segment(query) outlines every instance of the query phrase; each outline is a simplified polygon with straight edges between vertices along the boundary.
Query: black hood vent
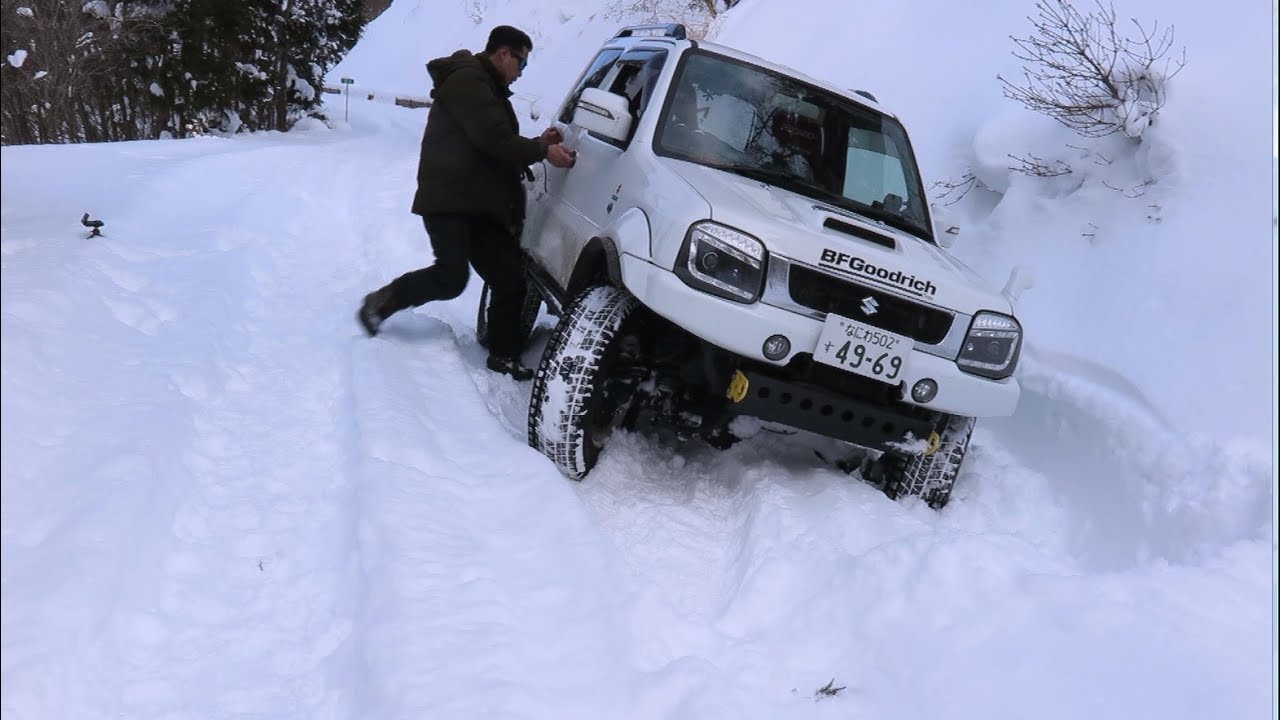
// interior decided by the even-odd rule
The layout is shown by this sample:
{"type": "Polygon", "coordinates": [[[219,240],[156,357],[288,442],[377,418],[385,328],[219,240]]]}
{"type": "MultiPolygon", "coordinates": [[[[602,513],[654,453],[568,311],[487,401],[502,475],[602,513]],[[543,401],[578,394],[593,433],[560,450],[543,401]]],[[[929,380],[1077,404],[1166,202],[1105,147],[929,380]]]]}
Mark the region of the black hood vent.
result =
{"type": "Polygon", "coordinates": [[[896,242],[891,238],[881,234],[837,219],[829,216],[823,223],[824,228],[834,230],[866,240],[890,249],[896,249],[896,242]]]}

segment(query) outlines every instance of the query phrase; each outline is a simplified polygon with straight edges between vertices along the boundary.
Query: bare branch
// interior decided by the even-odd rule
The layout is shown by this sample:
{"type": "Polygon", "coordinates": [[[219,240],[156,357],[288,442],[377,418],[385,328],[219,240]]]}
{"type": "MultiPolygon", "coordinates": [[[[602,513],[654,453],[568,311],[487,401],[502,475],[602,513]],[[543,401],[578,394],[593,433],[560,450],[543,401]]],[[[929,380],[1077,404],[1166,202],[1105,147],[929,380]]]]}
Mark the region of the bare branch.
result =
{"type": "MultiPolygon", "coordinates": [[[[1146,195],[1146,188],[1156,183],[1155,178],[1150,178],[1145,181],[1126,190],[1112,185],[1105,181],[1101,181],[1104,186],[1123,195],[1127,198],[1134,199],[1146,195]]],[[[1148,206],[1152,208],[1157,206],[1148,206]]]]}
{"type": "Polygon", "coordinates": [[[977,183],[977,177],[970,168],[957,180],[935,181],[930,186],[930,191],[941,190],[933,196],[945,206],[950,206],[962,200],[977,183]]]}
{"type": "Polygon", "coordinates": [[[1071,167],[1061,160],[1047,161],[1029,153],[1025,158],[1010,154],[1006,156],[1019,164],[1008,168],[1013,171],[1032,176],[1047,178],[1069,175],[1073,172],[1071,167]]]}

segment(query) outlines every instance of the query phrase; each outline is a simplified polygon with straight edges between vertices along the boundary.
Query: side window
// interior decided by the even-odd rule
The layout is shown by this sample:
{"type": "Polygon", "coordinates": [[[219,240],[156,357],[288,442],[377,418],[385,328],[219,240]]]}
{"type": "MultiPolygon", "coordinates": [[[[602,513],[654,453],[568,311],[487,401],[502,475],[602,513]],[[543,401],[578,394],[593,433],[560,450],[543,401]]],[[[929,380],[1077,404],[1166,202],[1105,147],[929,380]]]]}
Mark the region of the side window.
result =
{"type": "Polygon", "coordinates": [[[560,122],[567,124],[571,122],[574,110],[584,89],[590,87],[598,87],[613,67],[613,63],[623,52],[619,49],[608,49],[600,52],[580,79],[578,84],[566,102],[558,118],[560,122]]]}
{"type": "Polygon", "coordinates": [[[609,88],[610,92],[628,97],[633,121],[638,121],[643,115],[651,100],[658,77],[667,57],[667,51],[659,49],[644,49],[629,52],[622,56],[618,62],[619,68],[609,88]]]}

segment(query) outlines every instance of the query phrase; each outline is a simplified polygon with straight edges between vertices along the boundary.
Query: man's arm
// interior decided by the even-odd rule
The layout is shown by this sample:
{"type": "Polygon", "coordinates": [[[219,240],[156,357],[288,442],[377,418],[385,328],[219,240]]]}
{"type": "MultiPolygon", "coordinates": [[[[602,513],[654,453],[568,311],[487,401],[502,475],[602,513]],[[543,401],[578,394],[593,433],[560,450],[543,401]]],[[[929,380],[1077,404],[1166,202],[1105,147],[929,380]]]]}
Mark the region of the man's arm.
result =
{"type": "Polygon", "coordinates": [[[521,137],[511,129],[504,102],[491,91],[489,81],[482,70],[467,69],[458,71],[437,89],[436,100],[455,117],[470,142],[482,152],[495,158],[518,165],[526,166],[547,158],[546,146],[537,140],[521,137]]]}

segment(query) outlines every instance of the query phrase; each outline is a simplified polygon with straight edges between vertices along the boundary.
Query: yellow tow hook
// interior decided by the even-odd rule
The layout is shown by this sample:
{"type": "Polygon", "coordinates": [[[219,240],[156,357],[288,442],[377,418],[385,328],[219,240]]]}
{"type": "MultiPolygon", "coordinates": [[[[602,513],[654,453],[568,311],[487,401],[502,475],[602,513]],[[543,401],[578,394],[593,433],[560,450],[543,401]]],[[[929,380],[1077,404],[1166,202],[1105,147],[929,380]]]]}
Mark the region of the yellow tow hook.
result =
{"type": "Polygon", "coordinates": [[[749,386],[749,382],[746,376],[740,370],[736,370],[730,382],[725,396],[730,399],[735,403],[739,403],[746,397],[749,386]]]}
{"type": "Polygon", "coordinates": [[[941,443],[940,435],[936,431],[932,431],[928,440],[928,445],[923,455],[927,457],[936,453],[940,447],[941,443]]]}

